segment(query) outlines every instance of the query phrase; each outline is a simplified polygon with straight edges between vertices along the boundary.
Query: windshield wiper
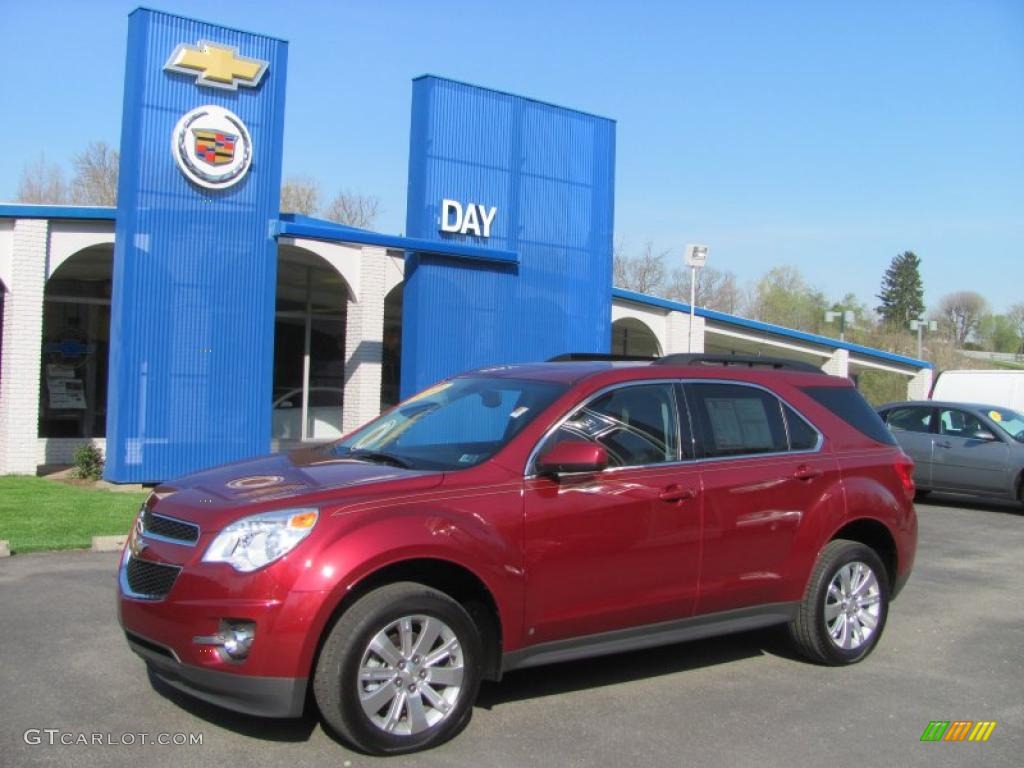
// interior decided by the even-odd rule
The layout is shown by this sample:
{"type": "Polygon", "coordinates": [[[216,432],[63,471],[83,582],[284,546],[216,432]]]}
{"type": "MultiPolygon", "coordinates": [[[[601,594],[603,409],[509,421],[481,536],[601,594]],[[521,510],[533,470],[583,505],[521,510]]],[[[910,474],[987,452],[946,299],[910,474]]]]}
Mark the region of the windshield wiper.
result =
{"type": "Polygon", "coordinates": [[[412,465],[407,461],[387,452],[367,450],[350,450],[346,456],[360,460],[375,463],[387,464],[401,468],[407,469],[411,469],[412,465]]]}

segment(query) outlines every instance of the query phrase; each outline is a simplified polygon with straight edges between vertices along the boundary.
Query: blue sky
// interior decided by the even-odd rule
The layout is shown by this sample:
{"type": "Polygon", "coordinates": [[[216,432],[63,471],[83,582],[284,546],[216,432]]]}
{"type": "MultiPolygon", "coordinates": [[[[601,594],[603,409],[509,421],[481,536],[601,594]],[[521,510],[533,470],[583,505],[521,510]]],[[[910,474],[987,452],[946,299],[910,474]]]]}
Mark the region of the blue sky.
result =
{"type": "MultiPolygon", "coordinates": [[[[328,191],[344,188],[380,196],[384,209],[378,229],[399,233],[404,226],[411,78],[429,72],[594,112],[618,120],[616,234],[635,252],[648,240],[680,260],[685,242],[707,242],[712,264],[750,283],[773,265],[792,264],[833,299],[851,289],[873,307],[882,275],[892,256],[908,248],[919,253],[929,305],[951,290],[976,289],[1000,312],[1024,296],[1024,5],[1020,0],[814,2],[707,0],[703,2],[408,2],[248,1],[226,4],[164,0],[156,8],[280,36],[290,41],[284,172],[316,175],[328,191]]],[[[6,71],[1,91],[7,117],[0,125],[0,199],[12,199],[24,161],[45,150],[48,160],[65,161],[92,139],[118,144],[127,16],[137,3],[111,0],[22,2],[0,0],[6,71]]]]}

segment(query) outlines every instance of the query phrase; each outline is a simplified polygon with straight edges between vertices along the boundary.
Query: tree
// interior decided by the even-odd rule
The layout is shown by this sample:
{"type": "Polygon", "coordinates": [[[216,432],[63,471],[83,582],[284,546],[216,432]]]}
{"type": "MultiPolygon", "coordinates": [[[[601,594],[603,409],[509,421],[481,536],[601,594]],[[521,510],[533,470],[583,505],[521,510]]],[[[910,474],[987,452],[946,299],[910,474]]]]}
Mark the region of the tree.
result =
{"type": "Polygon", "coordinates": [[[877,310],[885,322],[891,325],[906,326],[910,320],[921,317],[924,310],[924,292],[920,272],[920,258],[911,251],[906,251],[893,258],[883,278],[881,291],[877,296],[881,303],[877,310]]]}
{"type": "Polygon", "coordinates": [[[636,257],[625,255],[623,243],[617,244],[613,262],[614,270],[614,286],[621,288],[646,294],[652,294],[662,291],[665,275],[664,258],[668,255],[669,251],[655,252],[650,241],[645,244],[644,250],[636,257]]]}
{"type": "Polygon", "coordinates": [[[1017,303],[1010,306],[1007,315],[1008,318],[1014,326],[1017,336],[1022,339],[1020,351],[1024,353],[1024,303],[1017,303]]]}
{"type": "Polygon", "coordinates": [[[1021,348],[1021,338],[1018,333],[1016,322],[1007,315],[1000,315],[990,314],[982,317],[979,323],[976,335],[984,350],[1000,353],[1015,353],[1021,348]]]}
{"type": "Polygon", "coordinates": [[[320,190],[319,182],[311,177],[299,175],[288,176],[282,185],[280,206],[282,211],[300,214],[313,217],[319,211],[320,190]]]}
{"type": "Polygon", "coordinates": [[[63,171],[59,165],[47,163],[45,155],[41,154],[36,160],[27,162],[23,168],[17,192],[17,201],[22,203],[37,204],[66,204],[69,197],[68,190],[63,171]]]}
{"type": "Polygon", "coordinates": [[[328,206],[323,213],[324,218],[337,223],[360,228],[370,228],[376,220],[380,210],[380,200],[375,196],[357,194],[346,190],[338,193],[328,206]]]}
{"type": "MultiPolygon", "coordinates": [[[[697,270],[697,278],[695,288],[695,302],[696,306],[733,314],[739,313],[743,301],[743,293],[740,288],[735,274],[730,271],[718,270],[712,267],[706,267],[697,270]]],[[[664,292],[666,298],[688,303],[690,299],[690,281],[691,277],[689,269],[675,269],[672,273],[664,292]]]]}
{"type": "Polygon", "coordinates": [[[959,291],[945,295],[940,301],[937,312],[938,318],[946,333],[958,348],[963,348],[965,344],[977,330],[982,317],[987,311],[988,306],[986,301],[980,294],[970,291],[959,291]]]}
{"type": "Polygon", "coordinates": [[[71,202],[82,205],[117,206],[117,196],[119,161],[119,153],[102,141],[89,142],[86,149],[74,156],[73,165],[75,174],[71,186],[71,202]]]}
{"type": "Polygon", "coordinates": [[[823,293],[807,285],[798,269],[790,266],[773,268],[760,279],[754,289],[749,310],[754,319],[810,332],[820,332],[828,303],[823,293]]]}

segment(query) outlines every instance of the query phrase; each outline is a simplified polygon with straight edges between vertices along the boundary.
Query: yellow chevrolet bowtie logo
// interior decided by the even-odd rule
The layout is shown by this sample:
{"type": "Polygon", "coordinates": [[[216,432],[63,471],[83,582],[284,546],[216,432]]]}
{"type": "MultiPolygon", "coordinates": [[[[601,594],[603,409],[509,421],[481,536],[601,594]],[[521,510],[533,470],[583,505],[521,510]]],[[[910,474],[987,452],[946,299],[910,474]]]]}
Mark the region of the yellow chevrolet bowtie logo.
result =
{"type": "Polygon", "coordinates": [[[197,46],[182,43],[173,51],[164,68],[165,70],[196,77],[197,85],[233,90],[237,90],[238,86],[254,87],[258,85],[270,62],[257,59],[240,56],[236,47],[221,45],[200,39],[197,46]]]}

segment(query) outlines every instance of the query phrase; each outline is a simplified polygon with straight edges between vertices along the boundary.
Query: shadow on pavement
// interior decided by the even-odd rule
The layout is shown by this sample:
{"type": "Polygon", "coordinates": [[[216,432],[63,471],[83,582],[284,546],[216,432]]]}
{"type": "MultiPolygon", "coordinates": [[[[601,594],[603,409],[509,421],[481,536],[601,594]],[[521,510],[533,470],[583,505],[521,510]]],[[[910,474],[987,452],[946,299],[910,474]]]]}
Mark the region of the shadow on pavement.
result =
{"type": "Polygon", "coordinates": [[[301,718],[262,718],[231,711],[200,700],[181,692],[149,673],[150,684],[156,692],[190,714],[211,724],[246,736],[270,741],[285,742],[301,742],[308,741],[311,734],[318,724],[318,712],[313,701],[307,700],[305,711],[301,718]]]}
{"type": "Polygon", "coordinates": [[[1014,515],[1024,515],[1024,507],[1021,503],[1008,500],[989,499],[936,492],[929,492],[928,494],[915,500],[915,506],[919,507],[923,505],[961,510],[973,510],[1014,515]]]}
{"type": "Polygon", "coordinates": [[[537,697],[555,695],[688,671],[768,654],[794,660],[800,659],[790,647],[784,626],[618,654],[510,672],[499,683],[483,682],[476,706],[487,709],[507,703],[537,697]]]}

